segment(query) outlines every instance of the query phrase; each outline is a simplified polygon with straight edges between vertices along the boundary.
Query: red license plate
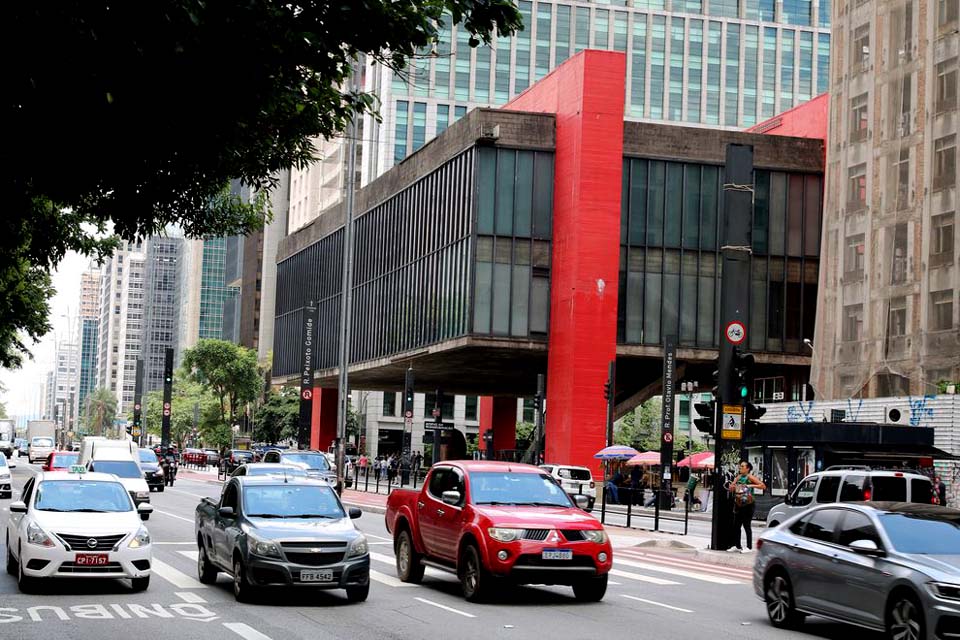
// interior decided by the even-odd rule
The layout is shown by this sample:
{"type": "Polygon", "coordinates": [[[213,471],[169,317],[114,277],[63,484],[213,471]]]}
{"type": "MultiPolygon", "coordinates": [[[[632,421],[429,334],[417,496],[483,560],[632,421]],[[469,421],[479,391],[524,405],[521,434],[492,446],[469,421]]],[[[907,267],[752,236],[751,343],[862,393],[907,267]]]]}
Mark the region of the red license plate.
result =
{"type": "Polygon", "coordinates": [[[100,566],[108,564],[108,554],[82,553],[78,553],[75,557],[75,561],[78,566],[100,566]]]}

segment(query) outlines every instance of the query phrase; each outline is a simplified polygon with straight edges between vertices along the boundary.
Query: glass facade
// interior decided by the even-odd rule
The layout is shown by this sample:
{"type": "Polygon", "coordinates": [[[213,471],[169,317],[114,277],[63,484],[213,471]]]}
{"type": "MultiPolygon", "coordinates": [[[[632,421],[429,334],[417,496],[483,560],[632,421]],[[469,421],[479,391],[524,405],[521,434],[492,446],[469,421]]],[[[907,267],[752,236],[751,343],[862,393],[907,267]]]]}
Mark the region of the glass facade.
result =
{"type": "Polygon", "coordinates": [[[78,399],[78,406],[82,415],[85,405],[86,396],[97,387],[97,344],[99,329],[99,321],[95,318],[82,318],[81,323],[81,343],[79,369],[79,384],[77,389],[78,399]]]}
{"type": "Polygon", "coordinates": [[[200,310],[199,325],[199,339],[218,339],[222,338],[224,300],[234,293],[225,285],[226,241],[224,237],[204,238],[201,271],[200,310]]]}
{"type": "MultiPolygon", "coordinates": [[[[722,225],[723,172],[720,166],[632,158],[624,160],[619,287],[618,343],[660,345],[665,335],[676,334],[682,346],[716,348],[721,260],[718,250],[722,225]],[[684,194],[672,199],[665,194],[684,194]]],[[[749,348],[762,351],[802,353],[802,337],[812,335],[816,300],[821,212],[821,180],[820,176],[756,170],[750,318],[752,328],[749,348]]]]}

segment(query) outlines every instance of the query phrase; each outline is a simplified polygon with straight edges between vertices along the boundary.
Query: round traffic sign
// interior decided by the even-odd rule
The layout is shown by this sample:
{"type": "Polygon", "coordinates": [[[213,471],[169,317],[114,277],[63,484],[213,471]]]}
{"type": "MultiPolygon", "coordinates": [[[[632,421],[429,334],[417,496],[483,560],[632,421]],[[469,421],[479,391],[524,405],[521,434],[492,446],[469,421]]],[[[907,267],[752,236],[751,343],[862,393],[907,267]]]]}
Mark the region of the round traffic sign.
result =
{"type": "Polygon", "coordinates": [[[730,322],[726,325],[725,332],[726,339],[731,343],[735,345],[739,345],[745,340],[746,334],[746,330],[743,323],[735,320],[730,322]]]}
{"type": "Polygon", "coordinates": [[[141,405],[138,403],[137,402],[134,406],[134,409],[138,411],[141,409],[141,405]]]}
{"type": "Polygon", "coordinates": [[[164,402],[163,404],[163,408],[167,410],[169,410],[171,406],[172,405],[168,402],[164,402]]]}
{"type": "Polygon", "coordinates": [[[669,443],[673,441],[673,434],[669,432],[667,432],[663,434],[663,438],[664,442],[669,443]]]}
{"type": "Polygon", "coordinates": [[[409,418],[408,419],[413,417],[413,412],[409,410],[407,410],[404,415],[405,418],[409,418]]]}
{"type": "Polygon", "coordinates": [[[302,391],[301,396],[303,400],[308,400],[308,401],[312,399],[312,390],[308,388],[302,391]]]}
{"type": "Polygon", "coordinates": [[[163,411],[163,415],[166,416],[170,416],[171,413],[169,408],[165,408],[163,411]]]}

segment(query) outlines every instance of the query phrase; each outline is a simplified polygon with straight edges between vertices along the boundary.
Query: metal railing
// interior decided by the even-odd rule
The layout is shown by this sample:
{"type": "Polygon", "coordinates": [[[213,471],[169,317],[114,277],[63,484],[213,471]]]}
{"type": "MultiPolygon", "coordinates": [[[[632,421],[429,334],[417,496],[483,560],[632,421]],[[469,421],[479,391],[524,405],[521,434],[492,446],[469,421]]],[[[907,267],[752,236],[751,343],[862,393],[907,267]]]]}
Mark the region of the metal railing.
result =
{"type": "Polygon", "coordinates": [[[646,493],[645,489],[634,489],[630,487],[618,488],[617,495],[619,505],[621,496],[626,496],[627,500],[625,513],[608,509],[608,488],[605,482],[602,489],[600,522],[606,526],[607,513],[626,516],[626,527],[631,529],[633,518],[653,518],[653,531],[660,531],[661,520],[672,522],[683,522],[683,535],[687,535],[689,531],[689,522],[690,506],[693,495],[689,499],[683,498],[683,518],[673,517],[667,517],[661,514],[661,507],[665,500],[669,500],[671,505],[676,505],[676,500],[672,488],[653,489],[653,500],[654,514],[641,511],[634,512],[633,506],[646,507],[644,500],[646,493]],[[639,506],[636,499],[639,494],[639,506]]]}

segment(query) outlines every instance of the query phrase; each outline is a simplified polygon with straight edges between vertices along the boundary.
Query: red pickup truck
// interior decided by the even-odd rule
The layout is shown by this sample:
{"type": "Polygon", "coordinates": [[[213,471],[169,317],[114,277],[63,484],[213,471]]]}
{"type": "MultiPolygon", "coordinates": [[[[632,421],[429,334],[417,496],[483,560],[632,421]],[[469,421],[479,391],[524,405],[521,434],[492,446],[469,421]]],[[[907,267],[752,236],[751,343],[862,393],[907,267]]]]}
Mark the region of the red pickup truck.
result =
{"type": "Polygon", "coordinates": [[[419,583],[427,566],[454,572],[458,576],[464,596],[471,601],[483,600],[497,591],[497,583],[571,585],[578,600],[599,601],[604,596],[612,563],[612,549],[609,538],[598,520],[584,511],[574,499],[582,496],[570,496],[548,475],[538,467],[514,463],[479,461],[452,461],[433,465],[420,490],[396,489],[387,500],[386,526],[393,536],[398,576],[404,582],[419,583]]]}

